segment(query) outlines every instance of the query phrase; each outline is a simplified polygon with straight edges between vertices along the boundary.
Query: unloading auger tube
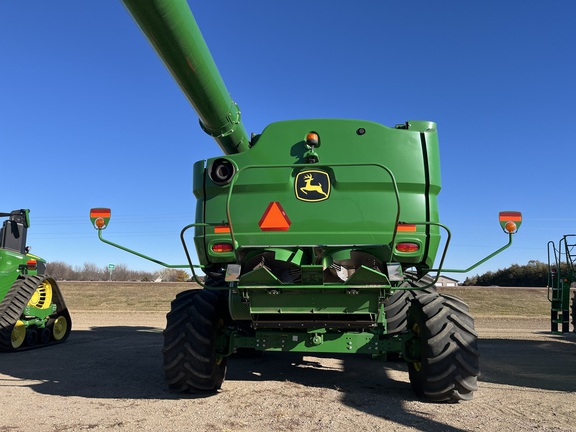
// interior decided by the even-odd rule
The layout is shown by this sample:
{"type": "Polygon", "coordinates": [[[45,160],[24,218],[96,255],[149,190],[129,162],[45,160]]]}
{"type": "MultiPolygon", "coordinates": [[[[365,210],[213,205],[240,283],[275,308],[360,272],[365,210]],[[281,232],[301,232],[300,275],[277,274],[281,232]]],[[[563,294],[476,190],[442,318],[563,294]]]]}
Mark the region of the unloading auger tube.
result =
{"type": "Polygon", "coordinates": [[[203,130],[214,138],[225,154],[232,154],[246,151],[249,146],[249,138],[243,125],[239,108],[230,96],[197,24],[185,0],[122,0],[150,42],[198,114],[203,130]]]}
{"type": "MultiPolygon", "coordinates": [[[[457,401],[471,399],[477,386],[478,364],[477,336],[468,306],[457,297],[438,294],[434,286],[443,264],[450,237],[448,228],[440,223],[437,198],[441,188],[439,145],[435,122],[414,119],[389,127],[375,122],[355,119],[305,119],[274,122],[248,140],[236,104],[232,101],[185,0],[123,0],[197,112],[204,130],[214,137],[225,154],[194,163],[193,192],[196,199],[195,221],[181,231],[183,246],[185,230],[194,226],[194,241],[199,264],[206,276],[202,289],[194,289],[178,294],[171,306],[164,335],[164,375],[171,390],[193,393],[218,391],[224,381],[228,358],[239,350],[314,353],[361,354],[383,359],[390,354],[406,359],[415,393],[432,401],[457,401]],[[433,270],[437,252],[444,245],[438,268],[433,270]],[[432,271],[436,277],[424,279],[432,271]],[[443,229],[449,237],[440,237],[443,229]]],[[[105,207],[92,209],[90,217],[101,241],[159,264],[156,260],[102,238],[102,232],[108,225],[112,211],[105,207]]],[[[510,242],[485,259],[508,248],[522,220],[520,212],[500,212],[499,221],[510,242]]]]}

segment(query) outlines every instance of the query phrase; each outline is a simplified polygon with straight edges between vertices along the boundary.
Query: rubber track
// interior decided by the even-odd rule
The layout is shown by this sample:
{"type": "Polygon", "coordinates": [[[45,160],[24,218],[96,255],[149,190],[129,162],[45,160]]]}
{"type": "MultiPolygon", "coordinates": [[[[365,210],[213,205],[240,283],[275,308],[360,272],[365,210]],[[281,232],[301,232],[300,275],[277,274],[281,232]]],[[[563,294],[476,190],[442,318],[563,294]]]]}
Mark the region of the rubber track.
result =
{"type": "MultiPolygon", "coordinates": [[[[44,344],[40,344],[30,347],[21,347],[16,350],[12,347],[11,340],[11,335],[13,327],[20,318],[27,304],[39,285],[44,280],[44,276],[26,276],[17,279],[12,286],[0,304],[0,352],[7,352],[20,351],[50,345],[63,342],[68,336],[59,341],[54,341],[44,344]]],[[[57,311],[58,315],[67,315],[69,328],[68,333],[70,332],[71,322],[68,312],[65,306],[57,285],[54,283],[53,288],[56,292],[53,294],[56,298],[58,309],[57,311]]]]}
{"type": "Polygon", "coordinates": [[[173,300],[170,311],[167,315],[167,326],[164,332],[164,346],[163,350],[165,378],[170,389],[177,392],[197,393],[202,392],[213,392],[219,389],[224,381],[227,363],[227,358],[223,358],[217,361],[215,342],[219,324],[223,316],[222,301],[221,296],[214,292],[205,290],[191,290],[180,294],[173,300]]]}
{"type": "Polygon", "coordinates": [[[422,348],[422,366],[420,371],[416,371],[413,364],[409,364],[410,378],[413,387],[417,394],[433,401],[439,402],[444,401],[456,402],[462,400],[470,400],[477,389],[477,379],[479,375],[477,337],[474,327],[474,321],[469,313],[467,305],[458,298],[433,293],[420,296],[414,300],[414,310],[410,311],[411,321],[416,314],[421,318],[416,320],[421,325],[422,348]]]}

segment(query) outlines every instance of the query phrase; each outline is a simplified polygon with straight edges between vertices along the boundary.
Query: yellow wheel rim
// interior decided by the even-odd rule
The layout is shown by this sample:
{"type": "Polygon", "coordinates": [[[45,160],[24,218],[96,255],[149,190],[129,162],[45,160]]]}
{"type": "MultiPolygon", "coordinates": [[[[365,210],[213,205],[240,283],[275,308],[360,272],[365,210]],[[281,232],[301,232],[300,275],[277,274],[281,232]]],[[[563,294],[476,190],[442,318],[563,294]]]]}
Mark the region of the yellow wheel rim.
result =
{"type": "Polygon", "coordinates": [[[53,336],[55,340],[59,341],[63,339],[63,338],[66,334],[68,327],[68,322],[66,318],[67,317],[61,316],[55,320],[53,330],[53,336]]]}
{"type": "Polygon", "coordinates": [[[52,302],[52,297],[53,291],[52,284],[48,280],[44,280],[36,289],[28,303],[28,305],[41,309],[46,309],[50,307],[52,302]]]}
{"type": "Polygon", "coordinates": [[[11,334],[11,342],[12,348],[18,348],[24,343],[26,336],[26,327],[23,321],[19,320],[15,324],[11,334]]]}

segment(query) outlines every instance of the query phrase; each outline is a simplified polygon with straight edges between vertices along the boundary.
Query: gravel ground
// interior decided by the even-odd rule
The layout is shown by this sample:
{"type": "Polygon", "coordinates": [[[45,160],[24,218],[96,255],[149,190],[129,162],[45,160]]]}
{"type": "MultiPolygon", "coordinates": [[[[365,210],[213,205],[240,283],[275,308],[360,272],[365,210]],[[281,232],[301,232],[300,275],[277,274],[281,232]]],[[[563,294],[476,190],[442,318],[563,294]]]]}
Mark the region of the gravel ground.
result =
{"type": "Polygon", "coordinates": [[[287,353],[264,353],[251,358],[230,359],[227,378],[218,394],[210,396],[182,396],[169,393],[164,386],[161,365],[162,329],[165,323],[164,312],[139,313],[74,311],[74,330],[66,344],[0,356],[0,385],[5,408],[0,418],[0,431],[61,431],[106,430],[131,431],[154,430],[227,431],[466,431],[484,430],[504,431],[576,431],[576,334],[553,335],[548,332],[549,322],[545,319],[483,317],[476,320],[481,356],[482,375],[473,401],[452,404],[432,404],[416,399],[411,390],[406,365],[400,362],[380,362],[357,356],[312,356],[287,353]]]}

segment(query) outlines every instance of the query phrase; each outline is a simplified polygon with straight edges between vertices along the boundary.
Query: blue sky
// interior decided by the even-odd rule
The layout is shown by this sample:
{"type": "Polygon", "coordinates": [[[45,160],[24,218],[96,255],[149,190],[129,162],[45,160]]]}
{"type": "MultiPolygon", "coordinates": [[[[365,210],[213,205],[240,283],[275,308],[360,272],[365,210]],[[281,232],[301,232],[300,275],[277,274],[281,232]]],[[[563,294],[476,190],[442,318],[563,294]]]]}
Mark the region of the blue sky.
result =
{"type": "MultiPolygon", "coordinates": [[[[414,119],[437,121],[441,148],[443,188],[439,200],[441,222],[452,230],[452,244],[445,263],[449,268],[465,268],[507,242],[496,218],[500,210],[522,210],[525,220],[510,250],[472,271],[470,275],[547,258],[546,243],[576,231],[576,201],[572,197],[575,136],[573,130],[576,94],[575,25],[576,3],[570,0],[534,1],[392,1],[352,2],[348,1],[226,2],[189,2],[233,99],[239,104],[247,131],[259,133],[270,122],[287,119],[327,117],[368,119],[390,126],[414,119]]],[[[193,221],[192,163],[219,154],[219,147],[198,128],[198,117],[119,0],[0,2],[0,146],[3,155],[1,211],[30,207],[32,224],[28,239],[33,252],[51,261],[63,261],[72,265],[122,263],[133,269],[155,271],[161,267],[102,244],[88,221],[90,207],[111,207],[113,216],[105,237],[171,264],[186,262],[179,239],[180,228],[193,221]]],[[[448,274],[462,280],[466,275],[448,274]]]]}

